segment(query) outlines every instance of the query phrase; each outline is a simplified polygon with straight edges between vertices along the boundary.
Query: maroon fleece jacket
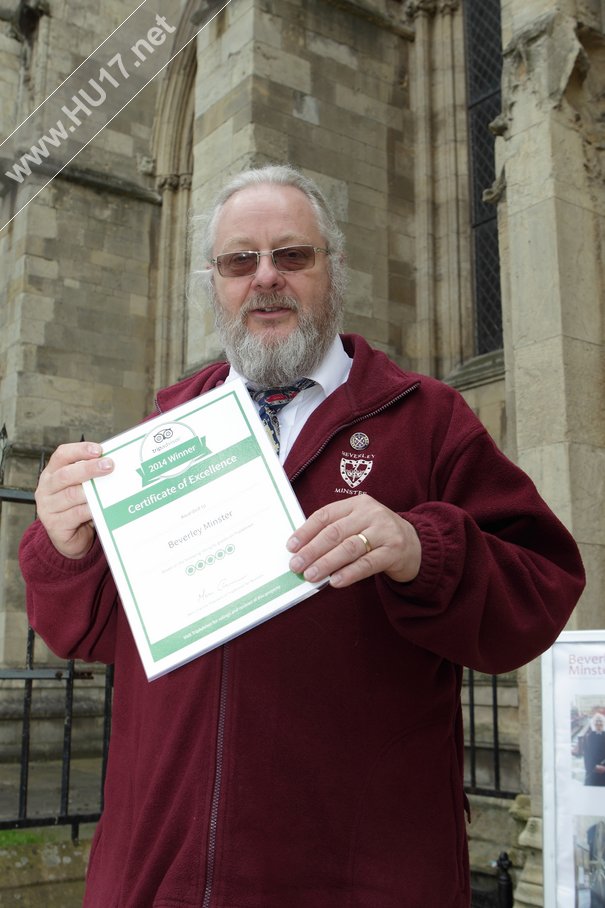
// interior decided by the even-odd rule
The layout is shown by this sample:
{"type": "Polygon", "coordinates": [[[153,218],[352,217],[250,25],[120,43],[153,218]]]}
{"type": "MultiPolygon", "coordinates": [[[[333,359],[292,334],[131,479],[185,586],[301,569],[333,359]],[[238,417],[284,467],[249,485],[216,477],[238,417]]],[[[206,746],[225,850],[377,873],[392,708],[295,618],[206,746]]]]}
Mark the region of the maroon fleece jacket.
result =
{"type": "MultiPolygon", "coordinates": [[[[509,671],[536,657],[558,637],[584,585],[583,567],[574,541],[539,496],[531,480],[502,455],[458,393],[434,379],[406,373],[360,338],[346,335],[345,347],[354,358],[350,378],[309,417],[284,465],[305,513],[346,495],[367,493],[402,515],[417,529],[423,550],[421,571],[412,583],[398,584],[379,574],[344,590],[328,588],[240,637],[153,682],[147,681],[99,543],[80,562],[58,555],[39,522],[28,528],[21,547],[31,624],[59,656],[115,662],[115,697],[104,811],[93,844],[84,903],[91,908],[468,908],[470,896],[462,778],[461,665],[490,673],[509,671]],[[343,460],[360,459],[365,478],[353,487],[340,475],[343,460]],[[360,452],[351,441],[355,432],[364,432],[370,443],[360,452]]],[[[158,409],[166,410],[212,388],[226,377],[228,366],[220,363],[158,394],[158,409]]]]}

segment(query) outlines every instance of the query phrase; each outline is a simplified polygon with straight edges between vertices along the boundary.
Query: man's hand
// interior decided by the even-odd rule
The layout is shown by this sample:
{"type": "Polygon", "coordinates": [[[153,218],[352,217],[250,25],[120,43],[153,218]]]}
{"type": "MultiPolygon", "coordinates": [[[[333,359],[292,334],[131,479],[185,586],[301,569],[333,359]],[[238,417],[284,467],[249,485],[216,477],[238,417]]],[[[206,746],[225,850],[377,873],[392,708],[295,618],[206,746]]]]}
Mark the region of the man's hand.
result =
{"type": "Polygon", "coordinates": [[[67,558],[79,559],[88,553],[94,538],[94,528],[92,524],[91,515],[82,486],[85,480],[105,475],[113,470],[113,462],[106,458],[100,459],[103,450],[100,445],[87,442],[62,445],[55,451],[41,474],[35,495],[38,515],[56,549],[67,558]]]}
{"type": "Polygon", "coordinates": [[[314,582],[321,581],[330,575],[330,584],[335,587],[344,587],[377,573],[383,572],[397,582],[407,582],[413,580],[419,572],[421,560],[421,545],[413,525],[366,494],[348,500],[334,502],[314,512],[289,540],[286,546],[294,555],[290,561],[291,571],[304,574],[305,579],[314,582]]]}

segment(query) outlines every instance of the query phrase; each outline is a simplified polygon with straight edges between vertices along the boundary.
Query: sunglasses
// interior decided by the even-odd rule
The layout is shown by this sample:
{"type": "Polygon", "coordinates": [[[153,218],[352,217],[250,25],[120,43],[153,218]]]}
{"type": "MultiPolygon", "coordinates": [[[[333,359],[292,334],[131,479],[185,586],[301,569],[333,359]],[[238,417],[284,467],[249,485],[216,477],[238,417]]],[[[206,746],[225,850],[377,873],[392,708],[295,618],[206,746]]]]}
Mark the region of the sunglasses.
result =
{"type": "Polygon", "coordinates": [[[222,254],[211,260],[211,264],[216,266],[219,273],[222,277],[234,277],[249,276],[256,273],[261,256],[271,256],[274,267],[280,272],[284,273],[300,271],[312,268],[315,263],[315,253],[319,252],[330,256],[329,250],[311,245],[303,244],[283,247],[266,252],[250,251],[240,251],[222,254]]]}

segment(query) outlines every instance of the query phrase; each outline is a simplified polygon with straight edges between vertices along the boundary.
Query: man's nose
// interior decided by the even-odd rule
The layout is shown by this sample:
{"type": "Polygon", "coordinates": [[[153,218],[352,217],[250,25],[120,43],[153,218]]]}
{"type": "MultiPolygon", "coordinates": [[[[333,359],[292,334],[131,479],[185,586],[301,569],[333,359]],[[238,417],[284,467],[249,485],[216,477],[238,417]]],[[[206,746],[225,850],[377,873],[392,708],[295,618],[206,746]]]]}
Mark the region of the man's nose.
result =
{"type": "Polygon", "coordinates": [[[256,288],[265,290],[270,289],[279,289],[285,285],[285,279],[283,274],[276,269],[271,254],[262,254],[259,259],[257,270],[254,276],[253,285],[256,288]]]}

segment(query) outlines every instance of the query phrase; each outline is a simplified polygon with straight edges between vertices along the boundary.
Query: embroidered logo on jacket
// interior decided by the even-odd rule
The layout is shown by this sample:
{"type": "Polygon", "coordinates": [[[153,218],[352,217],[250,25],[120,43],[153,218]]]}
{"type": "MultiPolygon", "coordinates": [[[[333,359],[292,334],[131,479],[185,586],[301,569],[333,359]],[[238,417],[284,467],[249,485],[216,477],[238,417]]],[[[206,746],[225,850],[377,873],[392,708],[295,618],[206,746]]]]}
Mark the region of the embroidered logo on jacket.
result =
{"type": "Polygon", "coordinates": [[[340,474],[344,481],[352,488],[359,486],[367,477],[371,471],[373,464],[372,460],[358,459],[354,459],[343,457],[340,462],[340,474]]]}

